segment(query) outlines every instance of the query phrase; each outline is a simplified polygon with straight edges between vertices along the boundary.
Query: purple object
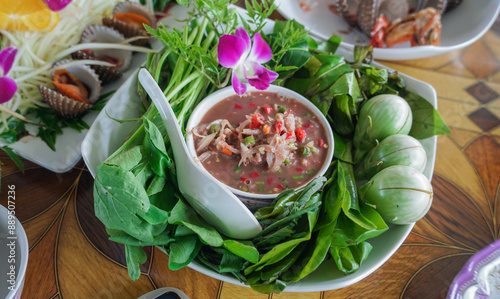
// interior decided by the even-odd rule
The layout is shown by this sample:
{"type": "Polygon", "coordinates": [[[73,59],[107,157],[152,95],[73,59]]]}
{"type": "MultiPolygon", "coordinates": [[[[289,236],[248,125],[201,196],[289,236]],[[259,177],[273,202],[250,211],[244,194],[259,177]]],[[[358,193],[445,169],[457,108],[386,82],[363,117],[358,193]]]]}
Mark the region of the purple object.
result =
{"type": "Polygon", "coordinates": [[[218,55],[219,63],[224,67],[233,69],[232,80],[233,88],[238,95],[243,95],[247,89],[247,83],[260,90],[264,90],[268,88],[270,83],[279,77],[277,73],[269,70],[260,65],[272,59],[272,52],[269,46],[262,37],[260,33],[256,33],[252,44],[248,34],[241,26],[235,30],[235,35],[224,35],[219,39],[218,50],[218,55]]]}
{"type": "Polygon", "coordinates": [[[55,11],[59,11],[65,8],[72,0],[46,0],[46,3],[50,10],[55,11]]]}
{"type": "Polygon", "coordinates": [[[9,47],[0,51],[0,105],[10,100],[14,95],[17,89],[17,85],[14,80],[6,76],[9,72],[13,64],[18,50],[13,47],[9,47]]]}
{"type": "Polygon", "coordinates": [[[449,299],[462,299],[474,298],[487,299],[500,298],[500,240],[497,240],[475,254],[469,260],[455,278],[450,287],[447,297],[449,299]]]}

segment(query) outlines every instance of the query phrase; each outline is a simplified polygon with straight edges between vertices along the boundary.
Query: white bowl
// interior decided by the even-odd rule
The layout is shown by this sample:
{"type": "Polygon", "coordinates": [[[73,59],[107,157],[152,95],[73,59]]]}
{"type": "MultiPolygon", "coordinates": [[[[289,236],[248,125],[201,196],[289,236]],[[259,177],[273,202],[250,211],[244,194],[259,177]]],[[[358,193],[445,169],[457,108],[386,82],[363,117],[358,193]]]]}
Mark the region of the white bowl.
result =
{"type": "MultiPolygon", "coordinates": [[[[500,0],[484,0],[478,1],[466,0],[451,11],[444,14],[442,20],[441,46],[425,46],[411,47],[407,44],[398,45],[392,48],[374,48],[373,55],[374,59],[391,60],[403,60],[423,58],[439,55],[466,47],[480,38],[494,23],[500,10],[500,0]]],[[[341,17],[331,12],[329,6],[333,4],[336,0],[320,0],[308,1],[315,4],[311,5],[311,10],[307,12],[300,8],[300,3],[305,0],[276,0],[276,4],[280,5],[278,9],[281,15],[288,19],[294,19],[305,26],[313,34],[324,40],[328,39],[334,34],[343,37],[342,47],[352,52],[355,44],[363,43],[367,44],[369,40],[367,36],[358,29],[350,30],[349,24],[341,17]]]]}
{"type": "MultiPolygon", "coordinates": [[[[15,211],[15,205],[9,201],[9,209],[1,205],[0,206],[0,267],[4,278],[0,282],[0,295],[7,299],[20,298],[24,286],[26,270],[28,261],[29,249],[28,240],[25,232],[19,220],[14,215],[9,213],[9,211],[15,211]]],[[[3,186],[5,189],[9,186],[3,186]]]]}
{"type": "MultiPolygon", "coordinates": [[[[311,180],[322,175],[326,172],[333,157],[334,149],[334,142],[333,133],[327,120],[321,112],[313,103],[303,96],[287,88],[271,84],[265,92],[271,92],[279,94],[282,97],[294,99],[308,108],[316,116],[325,130],[329,147],[325,161],[322,167],[318,172],[311,180]]],[[[198,126],[206,113],[210,108],[227,98],[236,94],[232,86],[229,86],[211,94],[198,104],[191,115],[186,127],[186,132],[190,132],[194,127],[198,126]]],[[[229,190],[240,198],[244,202],[254,207],[251,203],[255,200],[259,200],[272,199],[278,196],[278,194],[259,194],[242,191],[226,185],[229,190]]],[[[198,159],[195,147],[193,135],[188,133],[186,137],[187,146],[194,160],[206,173],[210,174],[198,159]]],[[[249,86],[246,92],[259,92],[256,88],[249,86]]],[[[306,185],[298,187],[300,189],[306,185]]],[[[259,204],[254,205],[259,207],[259,204]]]]}

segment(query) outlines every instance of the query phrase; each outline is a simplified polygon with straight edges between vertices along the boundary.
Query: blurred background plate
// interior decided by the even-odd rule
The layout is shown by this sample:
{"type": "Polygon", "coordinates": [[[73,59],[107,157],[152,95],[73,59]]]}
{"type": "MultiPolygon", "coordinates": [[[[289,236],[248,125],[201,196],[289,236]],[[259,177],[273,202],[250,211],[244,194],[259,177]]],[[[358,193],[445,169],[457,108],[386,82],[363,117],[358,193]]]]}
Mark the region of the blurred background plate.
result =
{"type": "MultiPolygon", "coordinates": [[[[376,48],[373,52],[374,58],[384,60],[406,60],[424,58],[438,55],[466,47],[481,37],[492,25],[496,19],[500,10],[500,0],[483,0],[479,1],[463,0],[459,6],[443,15],[442,21],[441,46],[427,46],[411,47],[407,44],[398,45],[392,48],[376,48]]],[[[311,29],[311,33],[321,39],[329,39],[333,34],[343,37],[342,48],[352,51],[355,44],[367,44],[370,38],[356,28],[352,29],[350,25],[340,16],[335,13],[334,4],[336,0],[276,0],[280,14],[287,19],[294,19],[304,25],[307,29],[311,29]],[[307,4],[311,11],[306,11],[301,7],[301,3],[307,4]]]]}

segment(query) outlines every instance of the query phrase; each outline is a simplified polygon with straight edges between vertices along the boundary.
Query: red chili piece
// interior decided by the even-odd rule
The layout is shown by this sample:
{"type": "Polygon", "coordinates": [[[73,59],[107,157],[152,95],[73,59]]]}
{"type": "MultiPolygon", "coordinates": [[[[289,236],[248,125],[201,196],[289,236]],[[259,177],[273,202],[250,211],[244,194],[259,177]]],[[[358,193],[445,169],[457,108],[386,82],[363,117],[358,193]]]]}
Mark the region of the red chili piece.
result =
{"type": "Polygon", "coordinates": [[[269,115],[270,114],[273,112],[273,108],[268,106],[263,106],[262,108],[264,109],[265,113],[269,115]]]}
{"type": "Polygon", "coordinates": [[[296,129],[295,131],[297,138],[298,142],[303,142],[305,140],[306,134],[305,130],[301,128],[296,129]]]}
{"type": "Polygon", "coordinates": [[[255,105],[257,104],[253,103],[248,104],[251,106],[249,107],[255,107],[255,105]]]}
{"type": "Polygon", "coordinates": [[[267,182],[269,183],[267,184],[272,184],[273,180],[273,178],[268,178],[267,182]]]}
{"type": "Polygon", "coordinates": [[[301,168],[297,168],[295,169],[299,172],[302,172],[304,170],[301,168]]]}
{"type": "Polygon", "coordinates": [[[254,173],[250,173],[249,175],[251,178],[255,178],[259,177],[259,174],[256,172],[252,172],[254,173]]]}
{"type": "Polygon", "coordinates": [[[258,128],[265,122],[265,118],[259,113],[255,113],[251,120],[250,129],[254,129],[258,128]]]}
{"type": "Polygon", "coordinates": [[[241,181],[245,182],[249,180],[248,178],[244,177],[240,177],[240,181],[241,181]]]}
{"type": "Polygon", "coordinates": [[[235,109],[242,109],[243,107],[243,106],[239,104],[236,104],[234,105],[235,109]]]}
{"type": "Polygon", "coordinates": [[[285,187],[283,185],[279,184],[276,186],[281,189],[285,189],[285,187]]]}
{"type": "Polygon", "coordinates": [[[320,148],[323,148],[325,143],[324,144],[324,140],[320,138],[319,137],[318,143],[320,148]]]}
{"type": "Polygon", "coordinates": [[[281,134],[283,123],[282,121],[277,121],[275,124],[275,129],[278,134],[281,134]]]}
{"type": "Polygon", "coordinates": [[[291,132],[287,132],[285,140],[286,139],[291,139],[293,137],[293,133],[291,132]]]}

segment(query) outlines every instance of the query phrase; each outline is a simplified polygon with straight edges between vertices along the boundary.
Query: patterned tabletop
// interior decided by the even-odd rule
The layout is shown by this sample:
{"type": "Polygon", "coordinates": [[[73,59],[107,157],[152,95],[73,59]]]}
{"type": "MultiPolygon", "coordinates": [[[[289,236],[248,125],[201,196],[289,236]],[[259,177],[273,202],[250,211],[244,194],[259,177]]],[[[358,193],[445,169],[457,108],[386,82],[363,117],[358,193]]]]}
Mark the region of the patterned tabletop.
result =
{"type": "MultiPolygon", "coordinates": [[[[168,270],[168,257],[156,248],[147,248],[148,260],[142,268],[142,276],[135,282],[128,277],[123,246],[108,240],[103,226],[93,214],[93,179],[82,162],[66,174],[55,174],[25,160],[26,169],[23,174],[6,156],[0,156],[2,164],[2,185],[16,184],[17,214],[28,234],[30,254],[23,298],[135,298],[156,288],[167,286],[181,289],[191,298],[308,298],[444,298],[453,279],[470,256],[499,237],[500,153],[500,18],[486,35],[468,48],[432,58],[409,61],[387,62],[382,63],[401,72],[432,84],[437,91],[439,110],[452,130],[451,135],[438,138],[437,156],[433,181],[435,196],[433,206],[425,218],[419,221],[401,248],[380,268],[361,282],[343,289],[310,293],[283,293],[279,295],[263,295],[246,288],[219,281],[187,268],[176,271],[168,270]]],[[[6,205],[7,188],[1,188],[0,203],[6,205]]]]}

